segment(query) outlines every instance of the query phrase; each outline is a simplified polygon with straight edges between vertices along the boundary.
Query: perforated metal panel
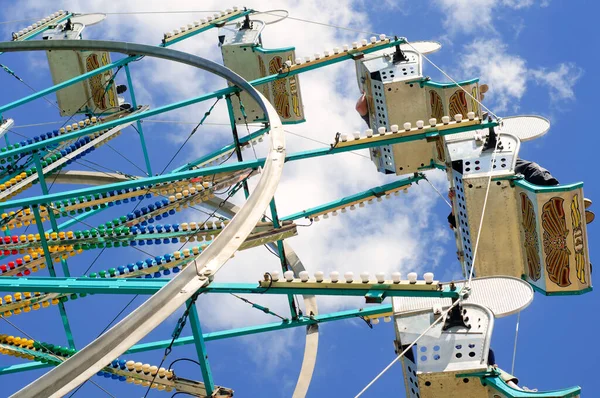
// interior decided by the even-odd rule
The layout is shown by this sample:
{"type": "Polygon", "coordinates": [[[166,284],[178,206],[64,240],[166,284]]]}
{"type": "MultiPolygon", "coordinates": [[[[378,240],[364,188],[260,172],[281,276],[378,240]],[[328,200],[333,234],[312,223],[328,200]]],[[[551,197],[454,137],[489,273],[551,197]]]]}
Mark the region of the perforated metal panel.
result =
{"type": "Polygon", "coordinates": [[[452,176],[451,187],[453,187],[455,191],[455,196],[453,212],[455,214],[459,245],[460,243],[459,258],[463,264],[463,268],[466,272],[466,276],[470,275],[472,266],[473,256],[472,233],[469,224],[463,181],[462,176],[457,170],[452,170],[452,176]]]}
{"type": "Polygon", "coordinates": [[[532,140],[546,134],[550,128],[550,122],[545,118],[538,116],[515,116],[513,117],[509,117],[502,119],[501,125],[498,127],[500,132],[513,135],[519,138],[522,142],[532,140]]]}
{"type": "MultiPolygon", "coordinates": [[[[475,304],[462,304],[463,314],[467,326],[452,326],[444,331],[444,321],[439,322],[418,340],[414,350],[418,374],[449,372],[458,370],[469,371],[487,368],[487,359],[494,322],[494,316],[489,309],[475,304]]],[[[395,315],[395,323],[400,340],[405,344],[414,341],[429,327],[435,322],[436,316],[430,310],[417,313],[395,315]]],[[[419,384],[423,390],[422,383],[419,384]]]]}
{"type": "Polygon", "coordinates": [[[403,373],[406,391],[406,396],[409,398],[420,398],[420,392],[418,382],[417,369],[417,365],[412,361],[405,357],[402,357],[401,361],[403,368],[403,373]]]}

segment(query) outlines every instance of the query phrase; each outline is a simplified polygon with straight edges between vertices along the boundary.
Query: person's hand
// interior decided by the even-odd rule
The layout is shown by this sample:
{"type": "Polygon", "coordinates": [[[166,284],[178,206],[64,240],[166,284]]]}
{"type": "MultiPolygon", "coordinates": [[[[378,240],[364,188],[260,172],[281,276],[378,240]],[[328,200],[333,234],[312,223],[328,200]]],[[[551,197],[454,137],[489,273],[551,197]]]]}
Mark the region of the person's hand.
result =
{"type": "Polygon", "coordinates": [[[355,109],[359,114],[362,118],[368,114],[368,110],[366,97],[365,93],[362,93],[361,97],[357,101],[355,109]]]}

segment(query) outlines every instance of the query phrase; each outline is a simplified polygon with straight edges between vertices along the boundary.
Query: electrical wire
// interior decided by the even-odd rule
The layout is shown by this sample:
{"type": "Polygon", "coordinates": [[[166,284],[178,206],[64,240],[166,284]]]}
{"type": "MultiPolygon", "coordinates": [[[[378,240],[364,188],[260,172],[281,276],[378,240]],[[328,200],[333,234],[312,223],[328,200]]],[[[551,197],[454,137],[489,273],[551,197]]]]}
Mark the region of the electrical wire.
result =
{"type": "Polygon", "coordinates": [[[520,319],[521,311],[519,311],[518,314],[516,323],[515,338],[514,343],[513,354],[511,370],[511,374],[514,374],[515,368],[515,362],[516,358],[517,346],[519,330],[520,319]]]}
{"type": "MultiPolygon", "coordinates": [[[[380,34],[373,32],[367,31],[336,25],[326,23],[322,22],[305,19],[296,17],[292,17],[288,15],[286,19],[288,19],[306,23],[318,25],[332,28],[337,29],[349,31],[359,33],[378,36],[380,34]]],[[[257,11],[257,13],[261,13],[269,15],[281,16],[280,14],[272,13],[274,12],[257,11]]]]}
{"type": "Polygon", "coordinates": [[[440,192],[426,177],[423,173],[423,179],[429,184],[448,206],[452,209],[452,205],[440,192]]]}

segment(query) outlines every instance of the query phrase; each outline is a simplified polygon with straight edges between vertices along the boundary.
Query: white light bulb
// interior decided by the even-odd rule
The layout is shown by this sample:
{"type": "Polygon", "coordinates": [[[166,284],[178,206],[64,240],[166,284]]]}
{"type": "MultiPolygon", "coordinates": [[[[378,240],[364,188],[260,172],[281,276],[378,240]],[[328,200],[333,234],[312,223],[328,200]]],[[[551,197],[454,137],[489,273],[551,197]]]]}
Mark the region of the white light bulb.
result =
{"type": "Polygon", "coordinates": [[[351,283],[353,282],[353,278],[354,276],[353,272],[349,271],[344,273],[344,277],[347,283],[351,283]]]}
{"type": "Polygon", "coordinates": [[[365,46],[369,43],[368,42],[366,39],[362,39],[361,41],[361,45],[364,46],[365,46]]]}
{"type": "Polygon", "coordinates": [[[315,60],[317,60],[321,58],[321,57],[320,53],[315,53],[314,56],[315,60]]]}
{"type": "Polygon", "coordinates": [[[401,279],[401,273],[399,272],[394,272],[391,274],[393,283],[397,284],[400,283],[401,279]]]}
{"type": "Polygon", "coordinates": [[[295,61],[296,64],[298,65],[302,63],[302,59],[300,58],[296,58],[295,61]]]}
{"type": "Polygon", "coordinates": [[[369,129],[365,130],[365,133],[366,137],[371,138],[373,135],[373,131],[372,129],[369,129]]]}
{"type": "Polygon", "coordinates": [[[374,325],[376,325],[380,323],[379,319],[377,318],[373,318],[375,319],[371,319],[371,323],[374,325]]]}
{"type": "Polygon", "coordinates": [[[410,122],[405,122],[403,126],[406,131],[409,131],[410,130],[412,126],[410,122]]]}
{"type": "Polygon", "coordinates": [[[355,131],[353,134],[355,140],[361,139],[360,138],[360,133],[359,131],[355,131]]]}
{"type": "Polygon", "coordinates": [[[334,54],[338,54],[340,51],[340,49],[336,47],[333,49],[334,54]]]}
{"type": "Polygon", "coordinates": [[[375,274],[375,275],[377,282],[381,284],[385,282],[385,273],[381,272],[379,272],[375,274]]]}
{"type": "Polygon", "coordinates": [[[397,124],[396,126],[395,124],[391,126],[391,130],[393,134],[394,133],[398,132],[399,128],[397,124]]]}
{"type": "Polygon", "coordinates": [[[271,278],[273,282],[277,282],[279,280],[280,276],[280,271],[276,270],[275,270],[270,273],[271,274],[271,278]]]}
{"type": "Polygon", "coordinates": [[[370,42],[372,43],[376,43],[377,39],[375,36],[371,36],[370,38],[370,42]]]}
{"type": "Polygon", "coordinates": [[[380,135],[384,135],[386,132],[386,128],[384,127],[380,127],[378,128],[378,132],[380,135]]]}
{"type": "Polygon", "coordinates": [[[444,124],[448,124],[450,121],[450,117],[448,116],[443,116],[442,119],[442,123],[444,124]]]}
{"type": "Polygon", "coordinates": [[[344,52],[347,52],[349,50],[349,46],[346,44],[345,43],[342,47],[344,52]]]}
{"type": "Polygon", "coordinates": [[[386,35],[384,34],[380,34],[379,37],[380,40],[382,41],[386,39],[386,35]]]}
{"type": "Polygon", "coordinates": [[[309,273],[306,271],[301,271],[299,274],[300,280],[303,282],[307,282],[309,278],[309,273]]]}
{"type": "Polygon", "coordinates": [[[284,274],[284,278],[285,278],[287,282],[291,282],[294,278],[294,274],[293,271],[286,271],[284,274]]]}
{"type": "Polygon", "coordinates": [[[475,116],[475,113],[473,112],[469,112],[468,111],[467,116],[469,120],[474,120],[475,116]]]}
{"type": "Polygon", "coordinates": [[[422,129],[424,125],[424,121],[420,120],[419,119],[416,123],[417,128],[422,129]]]}
{"type": "Polygon", "coordinates": [[[325,57],[328,57],[330,54],[331,53],[327,50],[323,50],[325,51],[323,53],[325,57]]]}
{"type": "Polygon", "coordinates": [[[287,60],[285,63],[288,68],[292,66],[292,64],[291,60],[287,60]]]}
{"type": "Polygon", "coordinates": [[[463,115],[461,114],[456,114],[454,117],[454,118],[457,122],[461,122],[463,118],[463,115]]]}
{"type": "Polygon", "coordinates": [[[410,283],[413,284],[417,282],[417,276],[418,276],[416,272],[412,272],[407,275],[407,276],[410,283]]]}
{"type": "Polygon", "coordinates": [[[437,120],[436,118],[433,118],[429,119],[429,125],[431,126],[435,126],[437,124],[437,120]]]}
{"type": "Polygon", "coordinates": [[[353,49],[357,49],[358,47],[358,43],[356,42],[352,42],[352,45],[353,49]]]}
{"type": "Polygon", "coordinates": [[[430,272],[428,272],[424,274],[424,279],[427,284],[432,284],[434,279],[434,274],[430,272]]]}
{"type": "Polygon", "coordinates": [[[360,274],[360,277],[362,281],[362,283],[368,283],[370,278],[370,276],[369,272],[365,271],[360,274]]]}
{"type": "Polygon", "coordinates": [[[322,282],[324,278],[324,273],[321,271],[316,271],[314,275],[317,282],[322,282]]]}
{"type": "Polygon", "coordinates": [[[339,281],[339,272],[337,271],[333,271],[329,274],[331,282],[336,283],[339,281]]]}
{"type": "Polygon", "coordinates": [[[387,323],[391,322],[391,317],[389,316],[385,316],[384,318],[384,322],[387,323]]]}
{"type": "Polygon", "coordinates": [[[345,134],[341,134],[340,137],[340,141],[345,142],[347,141],[347,135],[345,134]]]}

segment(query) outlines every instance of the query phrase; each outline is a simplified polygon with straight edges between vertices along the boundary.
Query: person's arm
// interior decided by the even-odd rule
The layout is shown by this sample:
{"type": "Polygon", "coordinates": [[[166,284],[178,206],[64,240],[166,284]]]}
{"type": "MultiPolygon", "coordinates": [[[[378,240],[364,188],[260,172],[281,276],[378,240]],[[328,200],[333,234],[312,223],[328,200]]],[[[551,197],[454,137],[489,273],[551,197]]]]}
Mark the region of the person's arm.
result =
{"type": "Polygon", "coordinates": [[[358,100],[355,107],[356,110],[364,121],[370,128],[370,124],[369,115],[367,101],[365,93],[363,92],[361,96],[358,100]]]}

